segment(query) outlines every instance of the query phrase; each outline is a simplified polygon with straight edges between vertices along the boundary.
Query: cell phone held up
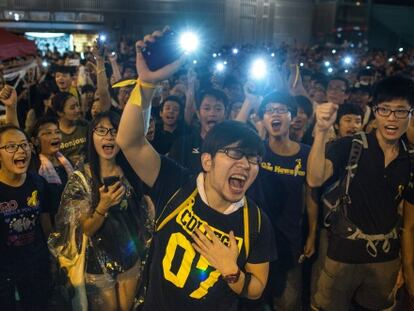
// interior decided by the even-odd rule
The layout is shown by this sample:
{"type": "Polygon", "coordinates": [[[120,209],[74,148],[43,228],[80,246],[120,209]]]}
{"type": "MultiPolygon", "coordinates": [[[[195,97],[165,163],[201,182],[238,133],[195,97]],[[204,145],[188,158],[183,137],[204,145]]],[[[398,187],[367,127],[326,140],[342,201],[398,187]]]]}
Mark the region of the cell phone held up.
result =
{"type": "Polygon", "coordinates": [[[173,31],[169,30],[164,32],[163,36],[156,39],[155,42],[147,42],[145,47],[141,49],[144,58],[148,67],[151,71],[155,71],[175,61],[181,56],[182,52],[180,49],[178,35],[173,31]]]}
{"type": "Polygon", "coordinates": [[[109,177],[104,177],[103,179],[103,183],[105,187],[105,191],[108,191],[108,187],[113,185],[120,180],[119,176],[107,176],[109,177]]]}

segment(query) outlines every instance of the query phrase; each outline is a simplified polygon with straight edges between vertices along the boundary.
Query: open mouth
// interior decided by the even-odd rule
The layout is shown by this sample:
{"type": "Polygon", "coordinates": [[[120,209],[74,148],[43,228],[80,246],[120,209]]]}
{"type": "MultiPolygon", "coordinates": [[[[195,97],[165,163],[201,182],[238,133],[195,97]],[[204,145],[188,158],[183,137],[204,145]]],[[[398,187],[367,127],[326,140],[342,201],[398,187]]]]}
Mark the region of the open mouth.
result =
{"type": "Polygon", "coordinates": [[[15,166],[19,168],[25,168],[27,163],[27,158],[25,157],[20,157],[13,160],[15,166]]]}
{"type": "Polygon", "coordinates": [[[280,129],[282,122],[279,120],[275,120],[273,121],[272,121],[271,125],[273,130],[277,130],[276,131],[280,129]]]}
{"type": "Polygon", "coordinates": [[[386,133],[390,135],[393,135],[397,133],[398,129],[398,127],[397,126],[389,125],[387,126],[385,126],[386,133]]]}
{"type": "Polygon", "coordinates": [[[54,147],[60,147],[61,141],[59,140],[55,140],[51,142],[51,146],[54,147]]]}
{"type": "Polygon", "coordinates": [[[105,144],[104,146],[103,144],[103,148],[102,146],[104,152],[106,153],[104,154],[112,154],[113,150],[114,150],[115,146],[114,144],[105,144]]]}
{"type": "Polygon", "coordinates": [[[245,185],[247,180],[247,177],[243,175],[237,174],[235,174],[230,176],[229,181],[230,189],[236,192],[240,192],[243,191],[245,185]]]}

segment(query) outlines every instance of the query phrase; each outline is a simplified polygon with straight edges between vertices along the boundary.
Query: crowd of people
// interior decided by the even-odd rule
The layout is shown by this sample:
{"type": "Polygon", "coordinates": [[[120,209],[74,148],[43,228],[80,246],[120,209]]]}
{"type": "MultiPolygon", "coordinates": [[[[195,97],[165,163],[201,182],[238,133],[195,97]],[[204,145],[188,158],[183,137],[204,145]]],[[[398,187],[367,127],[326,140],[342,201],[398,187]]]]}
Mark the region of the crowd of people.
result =
{"type": "Polygon", "coordinates": [[[201,55],[184,55],[154,72],[149,69],[142,51],[149,44],[161,39],[163,32],[155,32],[134,44],[122,41],[115,51],[98,41],[85,53],[47,51],[36,56],[44,71],[32,83],[11,87],[11,82],[0,80],[0,101],[5,107],[5,124],[0,127],[0,299],[3,310],[271,310],[414,310],[414,80],[414,50],[400,49],[394,53],[367,49],[364,45],[322,46],[305,47],[297,45],[224,47],[201,55]],[[250,65],[257,55],[266,61],[264,78],[255,80],[250,65]]]}

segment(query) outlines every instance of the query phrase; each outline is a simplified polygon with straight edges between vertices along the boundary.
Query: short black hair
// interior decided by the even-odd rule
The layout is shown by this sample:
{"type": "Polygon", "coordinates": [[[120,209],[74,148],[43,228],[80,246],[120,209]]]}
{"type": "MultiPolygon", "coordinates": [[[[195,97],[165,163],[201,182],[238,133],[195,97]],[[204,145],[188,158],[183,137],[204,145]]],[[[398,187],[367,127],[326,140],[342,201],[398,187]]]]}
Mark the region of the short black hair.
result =
{"type": "Polygon", "coordinates": [[[299,95],[300,96],[295,96],[294,98],[296,102],[297,108],[301,108],[307,116],[309,118],[311,118],[313,114],[313,105],[311,101],[305,96],[299,95]]]}
{"type": "Polygon", "coordinates": [[[55,113],[59,112],[63,112],[66,101],[72,97],[74,97],[73,94],[72,94],[68,92],[58,92],[53,96],[52,101],[52,108],[55,113]]]}
{"type": "Polygon", "coordinates": [[[297,111],[297,107],[296,102],[293,96],[286,92],[276,91],[265,96],[258,110],[258,114],[260,118],[263,118],[265,110],[267,105],[271,103],[278,103],[287,106],[292,118],[296,117],[297,111]]]}
{"type": "Polygon", "coordinates": [[[95,93],[95,88],[90,84],[86,84],[82,86],[81,89],[81,93],[84,94],[88,92],[91,92],[95,93]]]}
{"type": "Polygon", "coordinates": [[[14,124],[9,123],[2,126],[0,126],[0,139],[1,141],[1,136],[6,132],[11,130],[15,130],[20,132],[24,135],[27,140],[29,140],[29,139],[26,133],[20,128],[14,125],[14,124]]]}
{"type": "Polygon", "coordinates": [[[200,110],[201,104],[205,97],[210,96],[214,98],[218,101],[222,102],[226,110],[227,110],[228,104],[228,98],[226,94],[221,90],[213,88],[212,88],[202,91],[200,95],[196,101],[196,106],[197,110],[200,110]]]}
{"type": "Polygon", "coordinates": [[[395,75],[386,78],[380,81],[374,86],[373,95],[373,105],[375,106],[381,103],[399,99],[403,100],[407,100],[410,106],[413,107],[414,105],[414,84],[413,80],[399,75],[395,75]]]}
{"type": "Polygon", "coordinates": [[[57,125],[55,126],[59,127],[59,123],[57,118],[55,117],[50,116],[46,116],[39,118],[36,122],[31,133],[31,137],[37,137],[40,127],[44,125],[45,124],[51,123],[57,125]]]}
{"type": "Polygon", "coordinates": [[[182,98],[178,96],[172,95],[170,95],[166,97],[161,104],[161,110],[166,102],[169,101],[176,102],[180,107],[181,110],[184,106],[184,104],[182,98]]]}
{"type": "Polygon", "coordinates": [[[362,119],[364,117],[364,113],[361,107],[356,104],[350,103],[346,103],[341,105],[340,105],[337,112],[337,117],[335,123],[338,124],[339,124],[341,118],[346,115],[354,115],[361,116],[362,119]]]}
{"type": "Polygon", "coordinates": [[[202,153],[207,153],[214,157],[218,150],[222,149],[232,144],[237,143],[237,147],[249,153],[256,153],[262,157],[265,151],[263,142],[257,133],[249,126],[243,122],[231,120],[226,120],[214,126],[207,134],[202,147],[202,153]]]}

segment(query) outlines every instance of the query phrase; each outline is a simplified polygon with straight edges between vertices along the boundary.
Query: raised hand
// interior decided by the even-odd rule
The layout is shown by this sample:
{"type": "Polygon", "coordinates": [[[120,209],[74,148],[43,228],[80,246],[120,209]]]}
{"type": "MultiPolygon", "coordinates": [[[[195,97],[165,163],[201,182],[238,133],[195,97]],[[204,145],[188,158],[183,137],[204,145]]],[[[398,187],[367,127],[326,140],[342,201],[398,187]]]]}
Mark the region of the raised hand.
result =
{"type": "Polygon", "coordinates": [[[321,131],[327,131],[332,127],[335,122],[337,115],[338,105],[333,103],[322,103],[324,104],[319,104],[316,108],[315,112],[316,120],[316,128],[321,131]]]}
{"type": "Polygon", "coordinates": [[[7,107],[12,107],[12,106],[17,104],[17,94],[15,90],[12,86],[8,85],[6,85],[0,92],[0,101],[7,107]]]}
{"type": "Polygon", "coordinates": [[[210,265],[217,269],[222,275],[228,275],[237,272],[237,259],[239,254],[239,250],[237,244],[233,231],[230,231],[229,237],[230,241],[229,246],[224,245],[217,237],[207,224],[203,224],[204,227],[208,236],[208,237],[197,228],[194,232],[192,236],[194,243],[192,243],[194,249],[198,251],[201,255],[207,259],[210,265]]]}
{"type": "MultiPolygon", "coordinates": [[[[162,81],[168,78],[176,72],[184,62],[185,58],[184,54],[177,60],[172,63],[165,66],[155,71],[150,71],[146,63],[141,51],[142,48],[146,47],[146,44],[150,42],[154,42],[158,39],[163,36],[167,28],[162,31],[156,31],[149,35],[145,35],[144,39],[136,42],[136,54],[137,52],[136,61],[136,66],[139,77],[141,81],[152,83],[157,83],[162,81]]],[[[166,53],[169,51],[163,51],[166,53]]]]}

